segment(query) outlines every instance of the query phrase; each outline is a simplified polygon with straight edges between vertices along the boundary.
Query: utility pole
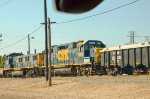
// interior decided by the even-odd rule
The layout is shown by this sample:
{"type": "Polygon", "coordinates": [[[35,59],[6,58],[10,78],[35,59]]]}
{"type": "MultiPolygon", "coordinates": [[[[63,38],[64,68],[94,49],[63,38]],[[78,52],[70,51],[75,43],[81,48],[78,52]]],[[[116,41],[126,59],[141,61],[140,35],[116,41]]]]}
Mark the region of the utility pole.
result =
{"type": "Polygon", "coordinates": [[[45,59],[46,73],[46,81],[48,81],[48,46],[47,41],[48,43],[47,36],[47,2],[48,1],[44,0],[44,9],[45,23],[45,59]]]}
{"type": "Polygon", "coordinates": [[[135,31],[130,31],[129,34],[130,32],[129,36],[126,37],[130,37],[130,44],[134,44],[135,42],[135,31]]]}
{"type": "Polygon", "coordinates": [[[50,19],[49,17],[48,19],[48,38],[49,44],[48,45],[49,49],[48,54],[49,52],[49,86],[52,86],[52,81],[51,78],[52,80],[51,71],[51,28],[50,24],[51,26],[50,19]]]}
{"type": "MultiPolygon", "coordinates": [[[[2,33],[0,33],[0,38],[2,38],[2,33]]],[[[0,43],[2,40],[3,39],[0,39],[0,43]]]]}
{"type": "Polygon", "coordinates": [[[28,53],[26,54],[30,54],[30,35],[28,33],[28,53]]]}
{"type": "Polygon", "coordinates": [[[30,37],[29,33],[28,35],[28,49],[27,54],[30,54],[30,40],[33,39],[34,39],[34,37],[30,37]]]}
{"type": "Polygon", "coordinates": [[[52,72],[52,68],[51,64],[52,66],[51,60],[52,62],[51,57],[51,24],[55,23],[57,22],[52,22],[51,23],[50,18],[48,18],[48,42],[49,40],[48,45],[49,51],[48,49],[49,56],[48,54],[49,63],[48,61],[49,67],[49,86],[52,86],[52,75],[50,74],[52,74],[51,70],[52,72]]]}

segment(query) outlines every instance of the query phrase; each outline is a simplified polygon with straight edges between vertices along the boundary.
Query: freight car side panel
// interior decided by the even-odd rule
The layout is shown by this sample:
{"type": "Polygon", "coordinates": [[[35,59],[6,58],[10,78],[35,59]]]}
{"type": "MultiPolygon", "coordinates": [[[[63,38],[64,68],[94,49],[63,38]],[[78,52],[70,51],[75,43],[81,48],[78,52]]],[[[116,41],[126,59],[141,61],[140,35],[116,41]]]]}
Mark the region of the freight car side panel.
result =
{"type": "Polygon", "coordinates": [[[128,50],[126,48],[124,51],[124,66],[127,66],[128,62],[128,50]]]}
{"type": "Polygon", "coordinates": [[[114,51],[110,51],[110,65],[111,65],[115,66],[116,56],[116,52],[114,51]]]}
{"type": "Polygon", "coordinates": [[[105,66],[110,66],[110,52],[108,50],[105,54],[105,66]]]}
{"type": "Polygon", "coordinates": [[[148,66],[148,59],[147,61],[148,57],[148,54],[147,47],[143,47],[145,48],[142,48],[142,64],[146,66],[147,68],[148,66]]]}
{"type": "Polygon", "coordinates": [[[140,64],[140,56],[141,58],[140,53],[140,48],[136,48],[136,66],[140,64]]]}
{"type": "Polygon", "coordinates": [[[105,62],[104,66],[106,66],[106,67],[110,65],[108,64],[110,60],[108,59],[109,55],[109,52],[105,52],[105,58],[104,56],[105,60],[104,60],[105,62]]]}
{"type": "Polygon", "coordinates": [[[134,66],[134,49],[129,49],[129,62],[130,66],[134,66]]]}
{"type": "Polygon", "coordinates": [[[117,64],[118,66],[122,66],[122,52],[123,51],[119,50],[117,52],[117,64]]]}
{"type": "Polygon", "coordinates": [[[102,65],[103,67],[105,63],[103,62],[105,62],[104,55],[105,52],[101,52],[100,55],[101,55],[100,60],[101,67],[102,65]]]}

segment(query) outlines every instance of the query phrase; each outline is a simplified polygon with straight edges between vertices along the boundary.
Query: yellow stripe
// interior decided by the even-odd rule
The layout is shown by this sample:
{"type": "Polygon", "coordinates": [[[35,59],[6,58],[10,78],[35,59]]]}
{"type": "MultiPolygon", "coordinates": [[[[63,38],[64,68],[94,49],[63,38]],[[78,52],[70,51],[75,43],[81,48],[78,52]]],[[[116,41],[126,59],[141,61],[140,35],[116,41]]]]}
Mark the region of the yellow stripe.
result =
{"type": "Polygon", "coordinates": [[[31,69],[29,68],[34,68],[34,66],[27,66],[23,68],[31,69]]]}
{"type": "Polygon", "coordinates": [[[19,70],[20,72],[21,68],[14,68],[15,72],[17,70],[19,70]]]}
{"type": "Polygon", "coordinates": [[[89,62],[85,63],[80,64],[82,63],[70,64],[57,64],[55,66],[55,64],[51,66],[58,67],[71,66],[78,66],[87,65],[91,65],[91,63],[89,62]]]}

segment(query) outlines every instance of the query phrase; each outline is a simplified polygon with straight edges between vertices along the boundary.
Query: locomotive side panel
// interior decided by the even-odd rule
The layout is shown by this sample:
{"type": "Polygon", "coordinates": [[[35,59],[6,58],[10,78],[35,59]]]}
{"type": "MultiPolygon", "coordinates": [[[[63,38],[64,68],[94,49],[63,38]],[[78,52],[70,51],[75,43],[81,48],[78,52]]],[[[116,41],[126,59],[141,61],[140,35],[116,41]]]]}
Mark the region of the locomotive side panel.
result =
{"type": "Polygon", "coordinates": [[[78,64],[84,63],[84,55],[83,51],[84,50],[80,51],[76,50],[78,51],[74,54],[76,56],[75,59],[76,60],[75,63],[78,64]]]}
{"type": "Polygon", "coordinates": [[[33,61],[32,62],[31,55],[26,55],[28,56],[24,56],[23,59],[23,66],[24,68],[29,67],[30,67],[33,61]]]}
{"type": "Polygon", "coordinates": [[[76,48],[74,49],[69,49],[59,50],[58,52],[54,53],[53,52],[51,58],[52,56],[52,61],[51,59],[52,63],[53,64],[55,65],[53,66],[62,66],[74,64],[79,64],[84,62],[83,58],[84,60],[84,55],[83,51],[78,51],[78,49],[76,48]]]}
{"type": "Polygon", "coordinates": [[[34,58],[37,58],[38,62],[37,63],[38,66],[44,66],[44,54],[40,53],[42,54],[38,54],[37,57],[34,58]]]}
{"type": "Polygon", "coordinates": [[[18,56],[17,58],[16,56],[16,63],[15,68],[23,68],[23,57],[22,56],[18,56]]]}

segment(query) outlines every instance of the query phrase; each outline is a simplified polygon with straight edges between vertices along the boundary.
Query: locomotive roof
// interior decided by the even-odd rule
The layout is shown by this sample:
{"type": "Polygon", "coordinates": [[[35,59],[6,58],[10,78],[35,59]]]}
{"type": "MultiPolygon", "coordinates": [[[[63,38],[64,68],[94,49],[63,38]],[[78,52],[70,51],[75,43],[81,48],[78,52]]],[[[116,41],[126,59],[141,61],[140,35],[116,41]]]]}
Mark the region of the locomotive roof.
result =
{"type": "Polygon", "coordinates": [[[101,41],[97,40],[80,40],[78,41],[72,42],[63,44],[55,45],[52,46],[52,49],[56,49],[55,48],[60,50],[70,48],[76,48],[77,46],[81,46],[87,43],[88,42],[101,42],[103,44],[101,41]]]}
{"type": "Polygon", "coordinates": [[[17,57],[25,57],[37,55],[38,54],[28,54],[19,56],[17,57]]]}
{"type": "Polygon", "coordinates": [[[150,42],[145,42],[143,43],[131,44],[125,45],[121,45],[114,47],[105,48],[99,52],[111,51],[116,50],[128,49],[135,48],[145,47],[150,46],[150,42]]]}
{"type": "Polygon", "coordinates": [[[6,56],[15,56],[24,55],[21,53],[12,53],[8,55],[6,56]]]}

